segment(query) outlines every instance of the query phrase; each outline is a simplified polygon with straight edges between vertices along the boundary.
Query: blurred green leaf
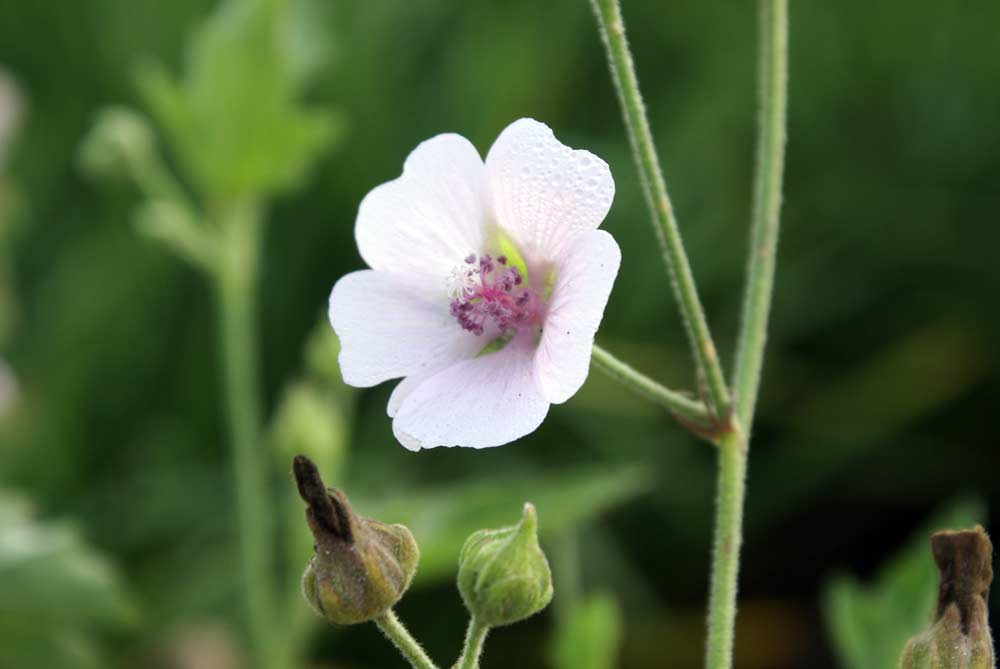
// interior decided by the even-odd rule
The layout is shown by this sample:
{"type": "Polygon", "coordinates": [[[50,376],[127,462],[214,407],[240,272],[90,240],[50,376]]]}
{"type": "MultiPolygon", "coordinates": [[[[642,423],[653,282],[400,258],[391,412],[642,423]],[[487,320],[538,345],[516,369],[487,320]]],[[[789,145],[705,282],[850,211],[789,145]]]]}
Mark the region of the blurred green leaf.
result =
{"type": "MultiPolygon", "coordinates": [[[[290,470],[292,459],[301,453],[313,461],[329,485],[344,486],[344,472],[351,441],[351,428],[357,391],[343,383],[338,364],[339,342],[324,316],[308,336],[304,348],[304,372],[286,387],[269,428],[269,440],[273,448],[277,470],[286,472],[290,470]]],[[[304,565],[300,556],[314,543],[303,517],[304,506],[293,484],[284,487],[288,509],[290,573],[294,575],[295,597],[299,596],[299,576],[304,565]]]]}
{"type": "Polygon", "coordinates": [[[337,403],[345,410],[353,410],[355,397],[359,394],[358,390],[344,383],[339,363],[340,343],[338,338],[330,325],[325,312],[320,321],[313,329],[304,345],[305,374],[333,394],[337,403]]]}
{"type": "Polygon", "coordinates": [[[929,535],[935,531],[948,528],[959,529],[983,522],[986,514],[983,504],[974,500],[961,500],[937,513],[922,529],[915,534],[905,547],[884,566],[871,584],[866,586],[852,576],[844,574],[836,576],[829,581],[824,594],[824,611],[827,627],[844,669],[894,668],[907,639],[921,630],[928,621],[938,589],[938,574],[929,549],[929,535]]]}
{"type": "Polygon", "coordinates": [[[617,658],[622,640],[623,626],[621,611],[615,598],[609,593],[600,593],[585,598],[574,603],[565,620],[559,621],[550,651],[552,667],[556,669],[613,669],[617,664],[617,658]]]}
{"type": "Polygon", "coordinates": [[[7,669],[41,666],[53,669],[103,666],[93,632],[95,628],[126,625],[135,621],[135,612],[124,595],[115,572],[106,561],[83,541],[73,526],[65,523],[40,523],[35,519],[31,506],[22,497],[0,490],[0,667],[7,669]]]}
{"type": "MultiPolygon", "coordinates": [[[[331,486],[342,486],[345,466],[351,442],[351,428],[357,391],[343,383],[337,359],[340,350],[339,341],[324,315],[308,336],[303,349],[304,371],[286,387],[269,428],[269,440],[272,444],[278,470],[287,472],[295,455],[305,454],[317,465],[325,481],[331,486]]],[[[302,595],[302,574],[306,564],[304,557],[311,553],[314,540],[304,518],[304,505],[294,485],[286,485],[282,494],[284,548],[286,567],[285,591],[289,598],[288,615],[285,621],[283,648],[291,664],[301,664],[310,639],[322,621],[304,602],[302,595]]]]}
{"type": "Polygon", "coordinates": [[[140,71],[140,84],[155,115],[164,128],[180,160],[205,195],[214,198],[234,198],[278,193],[298,186],[321,151],[329,144],[337,128],[337,117],[328,111],[304,107],[299,98],[315,63],[319,31],[301,29],[304,24],[295,6],[302,0],[225,0],[212,18],[194,36],[187,53],[187,68],[181,81],[174,80],[160,65],[149,65],[140,71]]]}
{"type": "Polygon", "coordinates": [[[19,222],[19,215],[21,194],[13,182],[0,173],[0,347],[4,346],[13,330],[19,314],[19,308],[13,288],[13,270],[16,228],[19,222]]]}
{"type": "Polygon", "coordinates": [[[343,407],[334,394],[315,382],[299,380],[293,383],[286,389],[271,428],[271,438],[274,444],[279,468],[287,471],[294,456],[302,453],[311,459],[329,481],[339,481],[348,445],[349,433],[349,407],[343,407]]]}
{"type": "Polygon", "coordinates": [[[614,468],[585,468],[569,469],[558,474],[534,475],[507,475],[449,486],[437,486],[433,490],[403,494],[387,499],[367,499],[356,501],[356,507],[365,515],[403,524],[412,530],[421,548],[421,559],[416,578],[425,582],[452,576],[456,571],[459,552],[467,537],[476,530],[508,524],[512,513],[516,513],[526,501],[532,502],[538,510],[540,532],[544,538],[578,526],[605,511],[633,497],[646,489],[649,479],[637,465],[614,468]]]}

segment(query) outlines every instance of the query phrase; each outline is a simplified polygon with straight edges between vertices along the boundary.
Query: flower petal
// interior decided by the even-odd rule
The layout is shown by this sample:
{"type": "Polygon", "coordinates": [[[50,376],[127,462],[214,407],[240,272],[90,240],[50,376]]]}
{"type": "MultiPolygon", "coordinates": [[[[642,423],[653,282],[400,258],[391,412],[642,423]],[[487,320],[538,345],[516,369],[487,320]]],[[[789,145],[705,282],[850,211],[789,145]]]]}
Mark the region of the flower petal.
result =
{"type": "Polygon", "coordinates": [[[562,403],[574,395],[583,384],[588,374],[594,337],[599,325],[620,265],[621,253],[617,243],[608,232],[596,230],[579,236],[566,248],[558,266],[542,336],[535,354],[535,368],[536,380],[545,398],[552,403],[562,403]]]}
{"type": "Polygon", "coordinates": [[[545,401],[533,378],[533,347],[515,340],[500,351],[455,364],[426,380],[406,396],[395,415],[392,430],[402,445],[411,450],[441,446],[459,446],[482,448],[497,446],[511,442],[533,431],[540,425],[548,411],[549,403],[545,401]]]}
{"type": "Polygon", "coordinates": [[[372,270],[362,270],[345,275],[334,285],[329,302],[329,319],[342,344],[339,360],[345,382],[353,386],[368,387],[390,379],[433,371],[456,361],[474,356],[482,346],[478,338],[462,330],[449,312],[447,299],[433,291],[429,292],[390,273],[372,270]]]}
{"type": "Polygon", "coordinates": [[[493,206],[498,222],[521,246],[521,250],[537,261],[551,260],[558,255],[560,247],[577,233],[596,229],[606,216],[614,196],[614,183],[608,166],[603,160],[584,150],[573,150],[559,142],[545,124],[529,119],[521,119],[508,126],[495,141],[486,158],[486,166],[493,206]]]}
{"type": "Polygon", "coordinates": [[[371,268],[397,273],[432,275],[443,282],[451,269],[470,253],[480,251],[491,216],[486,195],[484,166],[480,155],[469,141],[456,134],[442,134],[425,141],[409,154],[400,177],[375,188],[361,202],[355,228],[356,238],[361,256],[371,268]]]}
{"type": "Polygon", "coordinates": [[[431,372],[411,375],[401,380],[395,387],[389,397],[387,408],[387,415],[391,418],[395,417],[405,399],[425,381],[442,369],[436,369],[431,372]]]}

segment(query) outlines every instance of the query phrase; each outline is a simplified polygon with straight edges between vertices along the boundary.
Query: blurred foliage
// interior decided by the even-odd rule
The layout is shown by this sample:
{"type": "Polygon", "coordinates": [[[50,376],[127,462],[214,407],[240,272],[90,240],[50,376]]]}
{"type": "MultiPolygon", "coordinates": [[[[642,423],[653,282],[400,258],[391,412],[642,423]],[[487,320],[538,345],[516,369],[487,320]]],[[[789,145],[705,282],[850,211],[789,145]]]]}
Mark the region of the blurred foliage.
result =
{"type": "Polygon", "coordinates": [[[864,585],[852,576],[842,575],[833,578],[825,588],[824,607],[827,626],[844,669],[870,669],[876,667],[895,667],[907,640],[922,630],[931,618],[938,592],[939,574],[930,551],[929,536],[937,530],[970,528],[986,519],[986,511],[981,502],[968,500],[957,502],[939,512],[920,529],[907,544],[881,568],[872,583],[864,585]]]}
{"type": "MultiPolygon", "coordinates": [[[[22,116],[24,103],[20,89],[5,69],[0,68],[0,351],[13,330],[17,311],[15,299],[12,293],[11,267],[13,263],[13,244],[19,197],[17,189],[6,173],[8,155],[15,141],[22,116]]],[[[0,411],[2,414],[4,402],[5,363],[0,360],[0,411]]]]}
{"type": "Polygon", "coordinates": [[[357,391],[342,383],[336,363],[340,347],[336,336],[323,318],[308,338],[305,347],[305,371],[286,387],[271,422],[269,439],[275,448],[276,464],[281,470],[288,469],[294,455],[303,454],[314,462],[327,480],[342,482],[350,440],[350,423],[357,391]]]}
{"type": "Polygon", "coordinates": [[[117,574],[104,557],[83,541],[75,527],[68,523],[39,522],[30,503],[25,498],[0,489],[0,667],[11,669],[42,667],[53,669],[99,668],[108,666],[108,658],[102,654],[99,644],[100,633],[136,625],[136,611],[126,596],[117,574]]]}
{"type": "Polygon", "coordinates": [[[613,469],[566,468],[554,475],[530,475],[523,472],[515,476],[500,475],[452,485],[440,484],[429,490],[357,502],[366,514],[379,518],[391,518],[411,529],[421,546],[421,562],[416,582],[449,576],[454,573],[458,554],[467,537],[476,530],[509,523],[512,510],[517,510],[526,501],[532,501],[543,521],[539,528],[543,536],[553,536],[591,520],[599,514],[634,496],[649,485],[648,478],[633,466],[613,469]]]}
{"type": "MultiPolygon", "coordinates": [[[[239,599],[212,304],[197,276],[128,227],[138,200],[130,188],[95,188],[74,169],[76,152],[98,111],[112,104],[153,111],[173,149],[166,163],[192,176],[184,191],[221,197],[252,184],[276,195],[266,247],[261,314],[264,383],[269,407],[305,384],[314,400],[345,407],[345,458],[336,464],[361,513],[421,517],[423,503],[434,523],[415,531],[422,546],[452,534],[438,522],[476,522],[462,497],[494,479],[528,483],[510,502],[535,501],[547,527],[563,505],[542,499],[558,476],[606,475],[602,496],[640,462],[649,492],[631,502],[625,486],[588,512],[581,556],[584,589],[614,591],[625,620],[624,667],[699,667],[714,475],[712,452],[683,435],[662,414],[598,376],[522,443],[490,451],[441,450],[413,455],[395,445],[385,410],[389,386],[345,397],[302,364],[303,350],[336,278],[361,266],[352,235],[357,204],[372,187],[399,174],[407,151],[437,132],[460,131],[484,153],[503,126],[523,115],[546,121],[567,144],[590,149],[610,162],[617,195],[605,226],[621,243],[624,261],[598,338],[634,365],[676,387],[691,386],[683,333],[662,274],[588,3],[512,1],[316,2],[284,30],[264,30],[259,52],[247,53],[212,17],[231,14],[254,27],[253,17],[211,0],[102,0],[29,3],[0,0],[0,61],[17,78],[30,104],[7,167],[19,187],[25,223],[7,246],[20,317],[3,351],[24,387],[22,408],[0,431],[0,479],[36,499],[42,518],[73,516],[89,543],[120,566],[146,624],[109,639],[108,649],[123,666],[182,624],[237,620],[239,599]],[[204,119],[231,98],[241,99],[230,122],[263,127],[258,141],[233,146],[231,130],[204,119]],[[274,56],[257,81],[209,81],[207,72],[274,56]],[[318,157],[286,140],[314,133],[340,137],[339,152],[318,157]],[[289,92],[305,93],[310,103],[284,127],[289,92]],[[260,155],[275,150],[282,177],[260,177],[260,155]],[[311,130],[313,114],[337,108],[330,131],[311,130]],[[201,142],[214,157],[196,163],[178,147],[201,142]],[[271,72],[301,73],[277,86],[271,72]],[[313,176],[289,190],[306,165],[313,176]],[[321,39],[287,38],[305,28],[321,39]],[[184,51],[191,35],[202,46],[197,53],[184,51]]],[[[751,461],[737,667],[836,667],[824,636],[818,594],[832,567],[842,565],[865,578],[943,501],[964,490],[978,491],[995,509],[1000,497],[992,423],[1000,391],[994,342],[1000,340],[1000,313],[996,309],[1000,150],[994,110],[1000,107],[995,31],[1000,5],[849,1],[792,4],[789,166],[773,325],[751,461]]],[[[752,166],[755,20],[752,3],[653,3],[624,0],[624,14],[674,203],[723,359],[737,324],[752,166]]],[[[430,576],[404,600],[401,613],[436,658],[454,656],[463,616],[455,589],[443,581],[458,555],[443,551],[420,568],[430,576]]],[[[546,640],[544,620],[492,634],[486,662],[537,669],[546,640]]],[[[397,666],[376,636],[325,629],[314,656],[356,666],[397,666]]],[[[318,354],[328,378],[338,379],[331,355],[318,354]]],[[[275,485],[292,494],[288,475],[275,476],[275,485]]]]}
{"type": "Polygon", "coordinates": [[[553,669],[613,669],[617,666],[617,657],[623,634],[622,614],[613,596],[608,593],[602,593],[589,596],[574,605],[567,620],[558,625],[558,634],[554,637],[550,651],[553,669]]]}
{"type": "Polygon", "coordinates": [[[309,38],[322,38],[300,14],[310,3],[300,0],[226,0],[211,20],[198,29],[188,49],[184,79],[176,83],[160,66],[148,65],[139,78],[147,100],[187,170],[203,194],[222,200],[276,194],[300,183],[306,171],[329,142],[336,125],[327,110],[303,109],[299,102],[301,90],[315,72],[317,48],[309,38]]]}

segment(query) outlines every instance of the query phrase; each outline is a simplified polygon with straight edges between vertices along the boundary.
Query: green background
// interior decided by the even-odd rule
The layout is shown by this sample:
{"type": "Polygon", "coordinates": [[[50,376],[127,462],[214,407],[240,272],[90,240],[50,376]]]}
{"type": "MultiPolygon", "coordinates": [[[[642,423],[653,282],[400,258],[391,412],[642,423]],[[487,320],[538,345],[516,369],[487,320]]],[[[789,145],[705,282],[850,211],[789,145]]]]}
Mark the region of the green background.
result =
{"type": "MultiPolygon", "coordinates": [[[[1000,377],[997,366],[1000,224],[1000,61],[1000,3],[791,2],[789,138],[782,234],[769,349],[750,466],[736,667],[841,667],[820,613],[824,584],[838,569],[869,576],[941,505],[965,493],[1000,502],[994,424],[1000,411],[1000,377]]],[[[147,109],[136,85],[136,65],[152,57],[179,71],[186,38],[214,7],[205,0],[106,0],[34,2],[0,1],[0,63],[18,79],[28,104],[8,176],[20,192],[20,221],[7,247],[19,312],[4,352],[22,383],[21,408],[0,427],[0,484],[32,499],[41,518],[70,522],[117,575],[128,611],[97,616],[83,628],[111,666],[197,666],[170,663],[170,649],[193,636],[215,651],[239,642],[240,596],[214,310],[204,279],[130,225],[139,198],[132,186],[97,184],[81,175],[75,154],[98,109],[112,103],[147,109]]],[[[592,15],[584,0],[465,2],[337,2],[314,15],[328,47],[308,98],[338,114],[338,139],[301,186],[274,202],[264,247],[260,318],[265,398],[273,407],[302,366],[302,349],[338,276],[363,266],[352,238],[357,204],[373,186],[397,176],[409,149],[434,134],[451,131],[467,136],[483,153],[506,124],[525,115],[546,122],[566,144],[590,149],[610,163],[618,193],[604,226],[620,243],[624,260],[597,341],[675,388],[692,385],[682,328],[656,251],[592,15]]],[[[385,411],[390,384],[359,394],[347,467],[355,494],[372,501],[417,490],[440,491],[473,478],[545,474],[558,488],[560,472],[577,465],[639,467],[648,483],[642,493],[586,522],[578,532],[583,587],[614,592],[624,614],[621,667],[697,667],[700,663],[714,484],[713,453],[652,407],[595,373],[577,397],[553,410],[541,429],[513,445],[485,451],[442,449],[413,455],[395,443],[385,411]]],[[[755,15],[753,3],[630,1],[623,8],[660,156],[723,363],[731,368],[750,208],[755,108],[755,15]]],[[[455,655],[464,622],[460,600],[445,574],[408,594],[399,612],[436,658],[455,655]]],[[[371,626],[319,635],[310,667],[402,667],[371,626]]],[[[492,635],[483,667],[544,667],[556,617],[550,613],[492,635]]]]}

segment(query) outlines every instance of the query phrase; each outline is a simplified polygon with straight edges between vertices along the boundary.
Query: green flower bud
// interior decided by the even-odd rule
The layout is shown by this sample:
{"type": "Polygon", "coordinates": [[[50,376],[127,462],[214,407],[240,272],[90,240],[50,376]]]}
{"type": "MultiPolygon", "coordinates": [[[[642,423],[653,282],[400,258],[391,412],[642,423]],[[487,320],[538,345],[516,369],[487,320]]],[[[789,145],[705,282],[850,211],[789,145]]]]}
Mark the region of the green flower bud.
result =
{"type": "Polygon", "coordinates": [[[146,165],[155,152],[155,143],[154,134],[145,117],[138,113],[123,107],[111,107],[100,111],[94,126],[81,145],[79,157],[81,167],[88,174],[99,178],[127,176],[139,166],[146,165]]]}
{"type": "Polygon", "coordinates": [[[299,493],[309,506],[306,512],[307,522],[315,540],[314,554],[307,565],[303,578],[303,592],[308,602],[319,614],[335,624],[351,625],[370,621],[387,612],[398,602],[408,587],[415,572],[419,555],[418,547],[410,531],[402,525],[390,525],[356,515],[342,491],[325,487],[314,464],[302,455],[295,457],[293,469],[299,493]]]}
{"type": "Polygon", "coordinates": [[[900,669],[992,669],[994,665],[994,650],[988,623],[987,597],[992,577],[992,545],[983,528],[977,525],[973,530],[937,532],[931,538],[931,549],[941,576],[937,606],[929,629],[912,638],[907,644],[900,659],[900,669]]]}
{"type": "Polygon", "coordinates": [[[537,533],[537,515],[533,505],[526,502],[521,520],[517,525],[493,530],[486,529],[475,532],[464,544],[459,561],[458,587],[467,608],[475,619],[488,626],[503,626],[522,620],[544,609],[553,597],[552,577],[548,562],[538,542],[537,533]]]}

